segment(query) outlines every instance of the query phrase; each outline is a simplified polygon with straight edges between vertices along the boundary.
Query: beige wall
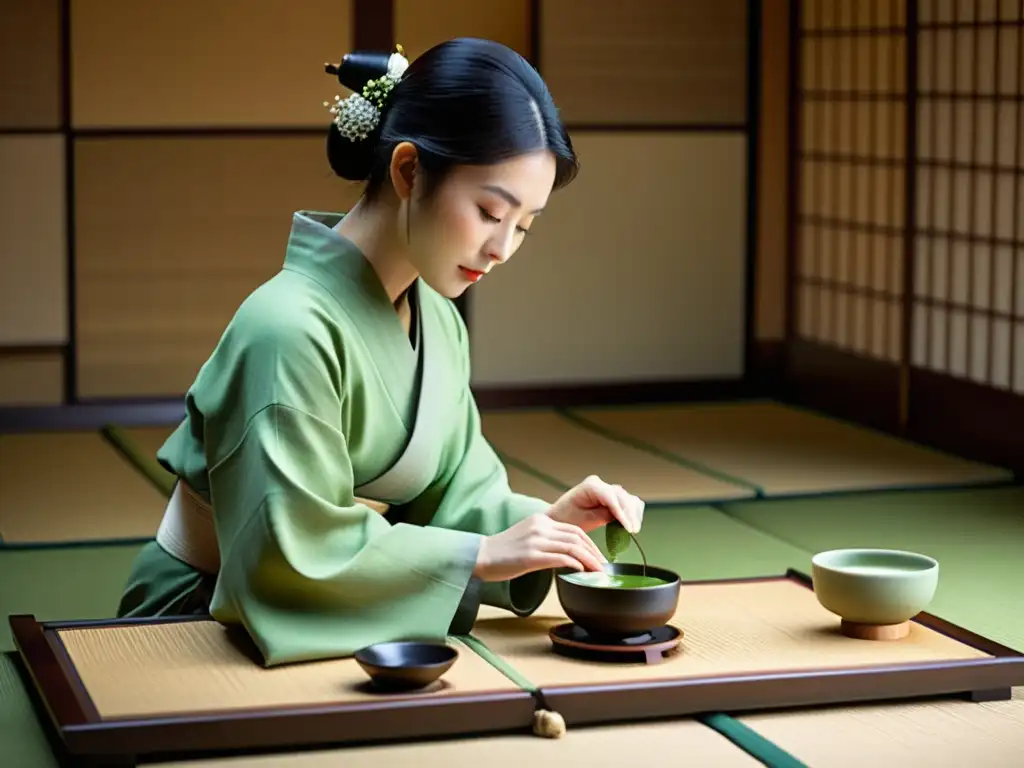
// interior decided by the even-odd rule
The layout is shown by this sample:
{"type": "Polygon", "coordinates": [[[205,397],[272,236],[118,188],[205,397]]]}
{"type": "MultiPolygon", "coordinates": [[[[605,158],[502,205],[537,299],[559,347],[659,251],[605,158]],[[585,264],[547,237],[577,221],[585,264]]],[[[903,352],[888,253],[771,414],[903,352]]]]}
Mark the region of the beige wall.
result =
{"type": "MultiPolygon", "coordinates": [[[[179,396],[196,373],[240,299],[278,267],[292,210],[303,207],[346,209],[357,192],[329,174],[323,154],[324,102],[339,88],[321,69],[352,47],[351,1],[312,0],[299,6],[279,0],[258,4],[218,0],[216,14],[201,0],[156,5],[128,0],[73,1],[71,110],[74,129],[161,130],[167,133],[74,138],[75,275],[78,397],[179,396]],[[296,130],[264,136],[198,135],[191,130],[265,128],[296,130]]],[[[574,187],[556,198],[551,212],[510,268],[472,293],[474,371],[477,382],[495,385],[721,377],[741,374],[746,192],[744,134],[661,130],[666,123],[742,123],[745,119],[746,1],[652,0],[626,6],[616,0],[549,0],[541,4],[541,67],[568,121],[589,126],[574,133],[584,169],[574,187]],[[654,132],[621,131],[622,123],[649,126],[654,132]]],[[[0,81],[6,93],[0,128],[36,131],[0,138],[0,404],[58,400],[64,380],[60,356],[69,324],[67,290],[59,4],[54,0],[11,0],[0,7],[0,81]]],[[[493,38],[530,55],[530,1],[493,0],[484,7],[465,0],[395,0],[396,37],[413,57],[438,41],[460,34],[493,38]]],[[[758,318],[771,335],[779,304],[761,293],[758,318]]],[[[778,210],[762,211],[762,246],[771,241],[778,210]]],[[[760,275],[771,290],[777,270],[760,275]]]]}
{"type": "Polygon", "coordinates": [[[555,195],[543,219],[536,222],[526,245],[498,274],[477,286],[470,304],[475,382],[492,386],[724,378],[742,375],[744,343],[745,137],[741,135],[587,132],[574,137],[585,167],[575,184],[555,195]]]}

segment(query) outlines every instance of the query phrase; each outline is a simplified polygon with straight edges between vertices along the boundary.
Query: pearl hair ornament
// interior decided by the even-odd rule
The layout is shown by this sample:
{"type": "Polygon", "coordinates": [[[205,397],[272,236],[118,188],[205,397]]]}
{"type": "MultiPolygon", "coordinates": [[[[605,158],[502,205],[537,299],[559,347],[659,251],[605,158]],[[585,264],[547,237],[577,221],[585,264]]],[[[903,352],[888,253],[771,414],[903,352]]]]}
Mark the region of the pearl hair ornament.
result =
{"type": "MultiPolygon", "coordinates": [[[[401,45],[396,45],[396,51],[388,58],[387,71],[381,77],[369,80],[363,87],[361,93],[353,93],[345,99],[336,94],[333,106],[330,102],[323,102],[324,107],[328,107],[340,135],[353,142],[364,141],[377,127],[387,100],[409,65],[401,45]]],[[[325,64],[325,70],[331,74],[338,74],[338,68],[330,64],[325,64]]]]}

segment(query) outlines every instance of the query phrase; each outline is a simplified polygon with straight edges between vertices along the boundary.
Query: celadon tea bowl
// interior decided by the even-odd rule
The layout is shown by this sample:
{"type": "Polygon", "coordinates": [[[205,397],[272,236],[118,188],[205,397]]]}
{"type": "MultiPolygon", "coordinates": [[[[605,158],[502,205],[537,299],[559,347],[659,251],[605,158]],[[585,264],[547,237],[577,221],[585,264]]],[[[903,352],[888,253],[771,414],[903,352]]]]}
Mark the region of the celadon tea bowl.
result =
{"type": "Polygon", "coordinates": [[[938,584],[939,564],[932,558],[922,554],[898,550],[874,549],[838,549],[818,553],[812,559],[812,579],[814,592],[821,605],[848,623],[880,626],[900,624],[909,620],[925,609],[933,599],[938,584]]]}

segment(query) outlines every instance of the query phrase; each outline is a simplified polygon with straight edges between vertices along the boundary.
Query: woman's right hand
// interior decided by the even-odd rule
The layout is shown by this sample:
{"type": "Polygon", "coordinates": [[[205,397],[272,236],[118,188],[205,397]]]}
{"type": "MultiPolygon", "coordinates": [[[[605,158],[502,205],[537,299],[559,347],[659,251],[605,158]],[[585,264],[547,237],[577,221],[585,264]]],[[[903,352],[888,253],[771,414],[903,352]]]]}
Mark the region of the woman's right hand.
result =
{"type": "Polygon", "coordinates": [[[558,522],[543,514],[536,514],[523,520],[502,532],[485,538],[481,543],[473,575],[486,582],[505,581],[536,571],[554,568],[567,567],[579,571],[600,571],[607,561],[597,546],[582,529],[574,525],[558,522]]]}

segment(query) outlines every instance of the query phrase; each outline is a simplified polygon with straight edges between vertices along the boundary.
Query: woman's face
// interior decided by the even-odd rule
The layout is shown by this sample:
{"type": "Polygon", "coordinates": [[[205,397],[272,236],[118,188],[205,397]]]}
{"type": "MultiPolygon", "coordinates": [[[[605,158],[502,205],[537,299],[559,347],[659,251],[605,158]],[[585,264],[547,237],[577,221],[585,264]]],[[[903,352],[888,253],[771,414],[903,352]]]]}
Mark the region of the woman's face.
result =
{"type": "Polygon", "coordinates": [[[488,166],[461,166],[453,170],[436,189],[428,201],[419,202],[415,193],[411,212],[409,258],[424,281],[435,290],[449,298],[455,298],[497,266],[507,261],[521,246],[535,218],[546,205],[555,179],[556,163],[550,152],[540,151],[488,166]]]}

